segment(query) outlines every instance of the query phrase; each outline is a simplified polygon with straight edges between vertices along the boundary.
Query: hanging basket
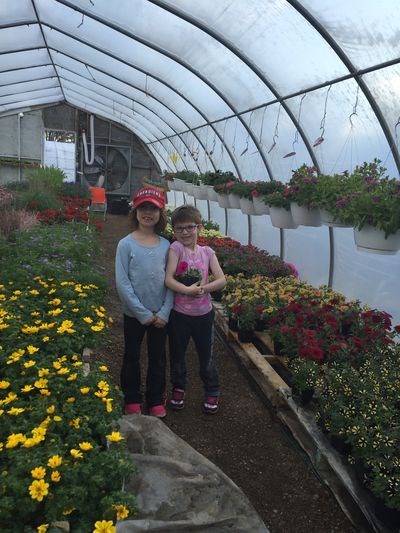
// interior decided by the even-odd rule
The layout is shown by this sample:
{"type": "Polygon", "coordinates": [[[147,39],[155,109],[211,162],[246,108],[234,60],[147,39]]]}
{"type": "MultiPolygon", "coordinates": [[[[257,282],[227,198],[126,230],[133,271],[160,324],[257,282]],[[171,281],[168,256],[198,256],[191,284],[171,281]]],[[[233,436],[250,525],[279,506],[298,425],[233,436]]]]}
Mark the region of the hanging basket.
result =
{"type": "Polygon", "coordinates": [[[270,206],[270,213],[271,222],[274,227],[285,229],[294,229],[298,227],[298,226],[294,221],[290,210],[286,210],[285,208],[270,206]]]}
{"type": "Polygon", "coordinates": [[[208,200],[211,201],[216,201],[218,200],[216,191],[214,190],[213,186],[207,186],[207,192],[208,200]]]}
{"type": "Polygon", "coordinates": [[[236,209],[240,209],[240,196],[234,193],[229,193],[228,196],[229,200],[230,208],[236,209]]]}
{"type": "Polygon", "coordinates": [[[322,225],[320,212],[318,208],[313,209],[309,209],[305,206],[301,206],[294,202],[291,202],[290,208],[294,222],[299,225],[307,226],[318,227],[322,225]]]}
{"type": "Polygon", "coordinates": [[[193,190],[193,197],[196,199],[201,200],[205,200],[208,198],[207,193],[207,191],[203,191],[201,187],[201,186],[194,185],[192,186],[193,190]]]}
{"type": "Polygon", "coordinates": [[[186,183],[186,193],[192,196],[194,196],[194,185],[191,183],[186,183]]]}
{"type": "Polygon", "coordinates": [[[254,196],[252,201],[253,201],[254,210],[256,215],[265,215],[269,214],[270,210],[269,206],[265,204],[261,196],[255,197],[257,196],[254,196]]]}
{"type": "Polygon", "coordinates": [[[223,194],[217,193],[217,199],[218,203],[221,208],[229,208],[230,206],[228,195],[229,194],[223,194]]]}
{"type": "Polygon", "coordinates": [[[358,250],[372,253],[392,255],[397,253],[400,249],[400,230],[395,233],[390,235],[386,238],[384,232],[372,226],[365,226],[360,230],[354,229],[354,240],[358,250]]]}
{"type": "Polygon", "coordinates": [[[320,209],[320,213],[321,219],[322,224],[327,226],[334,227],[344,227],[342,228],[348,227],[352,227],[337,221],[336,221],[331,213],[325,209],[320,209]]]}
{"type": "Polygon", "coordinates": [[[253,201],[246,198],[241,197],[240,200],[240,208],[243,214],[250,215],[255,215],[256,213],[254,208],[253,201]]]}

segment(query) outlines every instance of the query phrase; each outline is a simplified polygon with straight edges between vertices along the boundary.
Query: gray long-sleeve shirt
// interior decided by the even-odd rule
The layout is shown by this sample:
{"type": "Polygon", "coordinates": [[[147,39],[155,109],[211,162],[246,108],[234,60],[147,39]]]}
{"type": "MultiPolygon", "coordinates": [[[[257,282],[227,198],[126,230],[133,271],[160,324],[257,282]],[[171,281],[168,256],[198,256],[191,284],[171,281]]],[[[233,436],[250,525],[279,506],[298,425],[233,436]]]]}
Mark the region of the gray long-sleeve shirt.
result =
{"type": "Polygon", "coordinates": [[[170,243],[162,236],[158,245],[154,246],[145,246],[139,243],[130,234],[119,241],[116,253],[115,266],[116,288],[122,304],[123,313],[135,318],[144,325],[154,314],[167,322],[173,303],[173,292],[165,287],[165,271],[170,243]]]}

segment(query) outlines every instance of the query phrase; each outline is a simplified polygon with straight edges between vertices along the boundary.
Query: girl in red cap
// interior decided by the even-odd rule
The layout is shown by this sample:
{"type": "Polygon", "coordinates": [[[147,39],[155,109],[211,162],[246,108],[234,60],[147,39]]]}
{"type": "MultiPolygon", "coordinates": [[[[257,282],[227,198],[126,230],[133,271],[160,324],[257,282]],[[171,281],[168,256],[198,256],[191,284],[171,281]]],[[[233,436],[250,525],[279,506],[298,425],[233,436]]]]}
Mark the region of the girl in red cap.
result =
{"type": "Polygon", "coordinates": [[[145,397],[149,414],[160,418],[165,416],[166,348],[167,323],[173,303],[173,292],[165,287],[165,272],[170,242],[159,235],[167,225],[164,192],[155,187],[147,186],[137,191],[134,197],[131,215],[133,230],[130,234],[120,240],[117,246],[115,266],[116,288],[121,301],[124,318],[124,332],[125,346],[121,374],[121,385],[125,402],[125,414],[142,414],[142,402],[140,355],[143,338],[147,332],[148,362],[145,397]]]}

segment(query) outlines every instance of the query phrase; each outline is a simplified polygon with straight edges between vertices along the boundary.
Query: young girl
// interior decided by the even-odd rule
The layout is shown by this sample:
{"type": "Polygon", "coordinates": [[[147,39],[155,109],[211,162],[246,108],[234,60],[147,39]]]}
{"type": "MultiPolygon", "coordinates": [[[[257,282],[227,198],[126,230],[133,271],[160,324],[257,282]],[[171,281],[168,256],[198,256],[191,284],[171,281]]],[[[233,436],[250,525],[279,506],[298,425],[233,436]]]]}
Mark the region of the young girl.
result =
{"type": "Polygon", "coordinates": [[[210,292],[222,289],[226,283],[225,277],[214,251],[210,247],[197,245],[197,240],[202,221],[200,212],[193,205],[185,205],[176,209],[172,214],[171,221],[176,239],[170,247],[166,275],[166,285],[175,292],[174,305],[168,325],[171,371],[172,394],[169,404],[172,409],[179,410],[184,407],[186,380],[186,369],[185,354],[187,346],[191,337],[193,338],[199,358],[200,375],[204,388],[204,395],[203,411],[208,414],[213,414],[217,412],[220,392],[218,372],[216,361],[213,351],[213,339],[214,313],[211,302],[210,292]],[[182,264],[186,268],[200,269],[202,276],[202,280],[187,287],[175,278],[176,273],[182,271],[182,264]],[[209,270],[215,279],[209,283],[208,278],[209,270]]]}
{"type": "Polygon", "coordinates": [[[158,234],[166,227],[165,201],[163,192],[155,187],[148,186],[139,190],[134,196],[131,216],[133,232],[120,240],[117,247],[115,264],[116,286],[123,310],[125,347],[121,373],[121,385],[124,396],[126,414],[142,414],[141,376],[140,359],[141,346],[145,333],[147,333],[148,362],[145,397],[150,416],[162,417],[166,416],[165,403],[166,344],[167,327],[166,327],[173,302],[173,293],[165,287],[165,271],[170,242],[158,234]]]}

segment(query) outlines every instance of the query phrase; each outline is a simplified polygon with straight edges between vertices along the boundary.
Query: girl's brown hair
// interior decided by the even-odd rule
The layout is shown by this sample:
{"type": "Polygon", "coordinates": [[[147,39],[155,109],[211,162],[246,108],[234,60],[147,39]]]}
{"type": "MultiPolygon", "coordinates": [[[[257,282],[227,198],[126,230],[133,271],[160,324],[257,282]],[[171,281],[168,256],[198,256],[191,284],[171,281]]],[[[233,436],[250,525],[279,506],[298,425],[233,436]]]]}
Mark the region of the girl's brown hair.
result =
{"type": "Polygon", "coordinates": [[[177,223],[188,222],[193,222],[196,224],[202,224],[202,217],[200,212],[195,206],[188,204],[179,207],[174,210],[171,216],[171,224],[174,229],[177,223]]]}
{"type": "MultiPolygon", "coordinates": [[[[158,234],[162,233],[165,229],[167,225],[167,214],[165,209],[159,209],[160,213],[160,217],[158,222],[157,223],[154,228],[155,232],[158,234]]],[[[137,217],[137,208],[136,210],[135,208],[130,211],[129,215],[129,219],[132,230],[134,231],[139,228],[139,223],[137,217]]]]}

